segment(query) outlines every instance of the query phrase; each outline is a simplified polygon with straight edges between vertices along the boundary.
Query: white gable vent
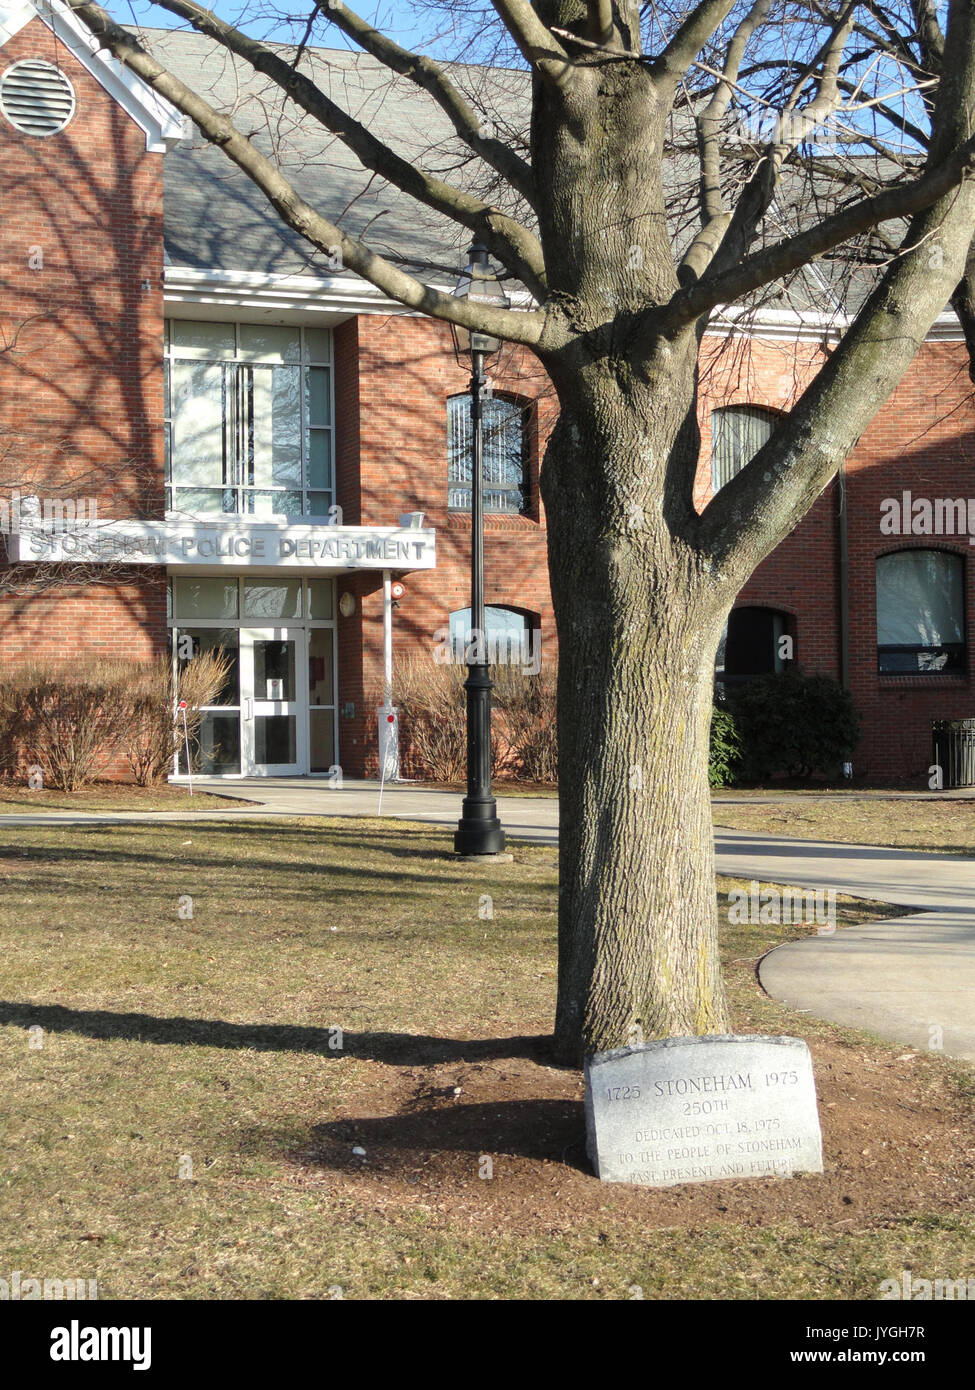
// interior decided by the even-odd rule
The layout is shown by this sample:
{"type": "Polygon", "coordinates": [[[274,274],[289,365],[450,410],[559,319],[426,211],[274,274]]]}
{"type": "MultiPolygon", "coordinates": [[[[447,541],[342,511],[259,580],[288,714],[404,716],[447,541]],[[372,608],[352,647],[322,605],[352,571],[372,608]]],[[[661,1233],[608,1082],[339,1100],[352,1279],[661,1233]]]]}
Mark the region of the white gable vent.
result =
{"type": "Polygon", "coordinates": [[[13,64],[0,79],[0,110],[9,122],[20,132],[34,136],[47,136],[63,131],[75,112],[75,93],[68,79],[58,68],[43,60],[27,59],[13,64]]]}

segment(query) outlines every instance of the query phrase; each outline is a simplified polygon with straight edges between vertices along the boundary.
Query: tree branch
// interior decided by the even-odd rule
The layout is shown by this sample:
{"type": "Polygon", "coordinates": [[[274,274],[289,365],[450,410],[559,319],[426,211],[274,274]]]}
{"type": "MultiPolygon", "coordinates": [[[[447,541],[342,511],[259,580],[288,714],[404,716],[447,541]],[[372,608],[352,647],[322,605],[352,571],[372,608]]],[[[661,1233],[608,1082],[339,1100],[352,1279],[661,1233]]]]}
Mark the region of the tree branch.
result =
{"type": "Polygon", "coordinates": [[[528,0],[490,0],[493,6],[527,62],[546,80],[557,87],[563,86],[571,80],[573,69],[570,57],[551,31],[541,20],[528,0]]]}
{"type": "MultiPolygon", "coordinates": [[[[955,141],[949,161],[934,160],[929,173],[906,189],[892,191],[915,198],[923,187],[927,194],[943,177],[954,178],[933,201],[924,204],[910,224],[904,252],[893,261],[833,353],[757,455],[715,495],[697,521],[694,539],[715,570],[736,586],[776,546],[817,497],[874,416],[877,400],[886,400],[904,374],[933,323],[964,274],[975,223],[975,180],[960,181],[975,161],[975,138],[969,137],[975,115],[975,17],[967,0],[951,0],[945,70],[935,114],[935,136],[942,149],[955,141]],[[939,256],[928,254],[934,244],[939,256]]],[[[880,221],[889,216],[890,202],[882,196],[872,201],[881,207],[880,221]]]]}
{"type": "Polygon", "coordinates": [[[809,229],[745,258],[739,265],[715,275],[706,275],[697,284],[678,292],[664,310],[649,310],[647,317],[656,330],[670,334],[721,304],[729,304],[763,285],[780,278],[844,242],[882,222],[914,215],[943,197],[975,171],[975,135],[942,161],[908,184],[860,199],[809,229]]]}
{"type": "Polygon", "coordinates": [[[242,58],[257,71],[268,77],[294,102],[340,139],[366,168],[378,174],[422,204],[460,223],[483,239],[489,250],[526,284],[539,303],[546,297],[544,257],[537,239],[512,218],[441,179],[433,177],[392,150],[323,93],[314,82],[264,44],[248,37],[193,0],[156,0],[163,8],[190,22],[196,30],[242,58]]]}
{"type": "Polygon", "coordinates": [[[190,117],[208,140],[215,144],[258,186],[288,225],[318,248],[334,255],[337,250],[347,267],[408,308],[477,331],[534,347],[538,342],[547,319],[542,312],[518,312],[455,298],[424,284],[378,255],[357,239],[351,238],[307,203],[284,176],[235,126],[154,59],[129,32],[117,25],[94,0],[66,0],[99,43],[184,114],[190,117]]]}
{"type": "Polygon", "coordinates": [[[370,25],[339,0],[319,0],[318,11],[363,49],[392,71],[402,75],[428,93],[448,116],[460,138],[503,177],[532,206],[535,195],[531,166],[500,140],[483,134],[483,123],[441,66],[428,57],[412,53],[370,25]]]}
{"type": "Polygon", "coordinates": [[[935,73],[939,73],[944,60],[944,36],[938,19],[934,0],[912,0],[912,8],[915,18],[921,47],[926,65],[935,73]]]}
{"type": "Polygon", "coordinates": [[[664,77],[672,87],[687,73],[697,55],[723,22],[734,7],[735,0],[700,0],[660,54],[654,60],[650,70],[664,77]]]}
{"type": "Polygon", "coordinates": [[[738,26],[729,46],[723,70],[724,80],[718,85],[697,122],[701,166],[700,195],[703,225],[682,258],[681,270],[688,279],[695,280],[701,276],[714,255],[730,221],[730,214],[725,211],[721,182],[721,162],[720,129],[739,75],[741,62],[748,42],[770,8],[771,0],[757,0],[738,26]]]}
{"type": "Polygon", "coordinates": [[[590,39],[600,46],[611,49],[620,47],[614,32],[612,6],[611,0],[587,0],[588,31],[590,39]]]}

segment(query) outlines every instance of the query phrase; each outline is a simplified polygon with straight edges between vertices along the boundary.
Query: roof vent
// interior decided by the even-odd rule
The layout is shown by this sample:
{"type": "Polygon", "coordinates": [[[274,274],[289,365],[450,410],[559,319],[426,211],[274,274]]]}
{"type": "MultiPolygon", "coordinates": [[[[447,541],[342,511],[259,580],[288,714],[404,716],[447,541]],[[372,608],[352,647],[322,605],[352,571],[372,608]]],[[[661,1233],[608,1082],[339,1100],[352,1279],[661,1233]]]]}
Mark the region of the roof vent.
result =
{"type": "Polygon", "coordinates": [[[65,128],[74,114],[76,102],[73,87],[67,78],[57,67],[43,60],[28,59],[17,62],[7,69],[0,80],[0,111],[17,130],[25,134],[41,137],[56,134],[65,128]]]}

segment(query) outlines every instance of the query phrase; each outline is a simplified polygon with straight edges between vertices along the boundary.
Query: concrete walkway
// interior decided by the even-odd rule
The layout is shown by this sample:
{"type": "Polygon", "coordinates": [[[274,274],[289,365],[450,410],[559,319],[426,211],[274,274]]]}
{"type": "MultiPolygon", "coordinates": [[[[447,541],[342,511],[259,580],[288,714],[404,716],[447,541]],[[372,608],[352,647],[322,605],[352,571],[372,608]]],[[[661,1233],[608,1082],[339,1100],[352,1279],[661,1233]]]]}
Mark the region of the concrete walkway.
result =
{"type": "MultiPolygon", "coordinates": [[[[975,860],[906,850],[789,839],[756,832],[715,829],[717,872],[740,878],[843,893],[925,911],[919,914],[811,938],[774,949],[759,965],[760,981],[770,994],[788,1004],[843,1025],[856,1026],[913,1048],[939,1048],[949,1055],[975,1061],[975,860]]],[[[253,805],[194,811],[188,796],[186,811],[90,814],[64,811],[0,814],[1,828],[61,823],[99,825],[152,821],[203,821],[303,815],[375,817],[380,806],[377,783],[347,781],[340,791],[329,786],[326,778],[225,781],[201,778],[196,784],[206,792],[252,800],[253,805]]],[[[398,785],[384,789],[382,816],[453,828],[460,812],[461,794],[398,785]]],[[[558,834],[558,806],[555,797],[499,796],[499,814],[510,838],[554,845],[558,834]]]]}

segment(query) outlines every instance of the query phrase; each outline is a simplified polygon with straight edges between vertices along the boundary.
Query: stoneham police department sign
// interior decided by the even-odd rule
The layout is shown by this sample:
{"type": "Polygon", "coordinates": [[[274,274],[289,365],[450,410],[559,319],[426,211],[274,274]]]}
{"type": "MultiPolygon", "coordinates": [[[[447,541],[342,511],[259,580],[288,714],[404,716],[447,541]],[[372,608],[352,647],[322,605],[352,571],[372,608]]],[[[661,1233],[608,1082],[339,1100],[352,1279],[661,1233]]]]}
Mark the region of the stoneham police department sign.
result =
{"type": "Polygon", "coordinates": [[[177,565],[254,565],[314,568],[339,571],[365,569],[417,570],[436,567],[435,530],[394,527],[239,524],[214,525],[165,521],[108,521],[70,529],[26,528],[7,537],[11,562],[114,562],[177,565]]]}

